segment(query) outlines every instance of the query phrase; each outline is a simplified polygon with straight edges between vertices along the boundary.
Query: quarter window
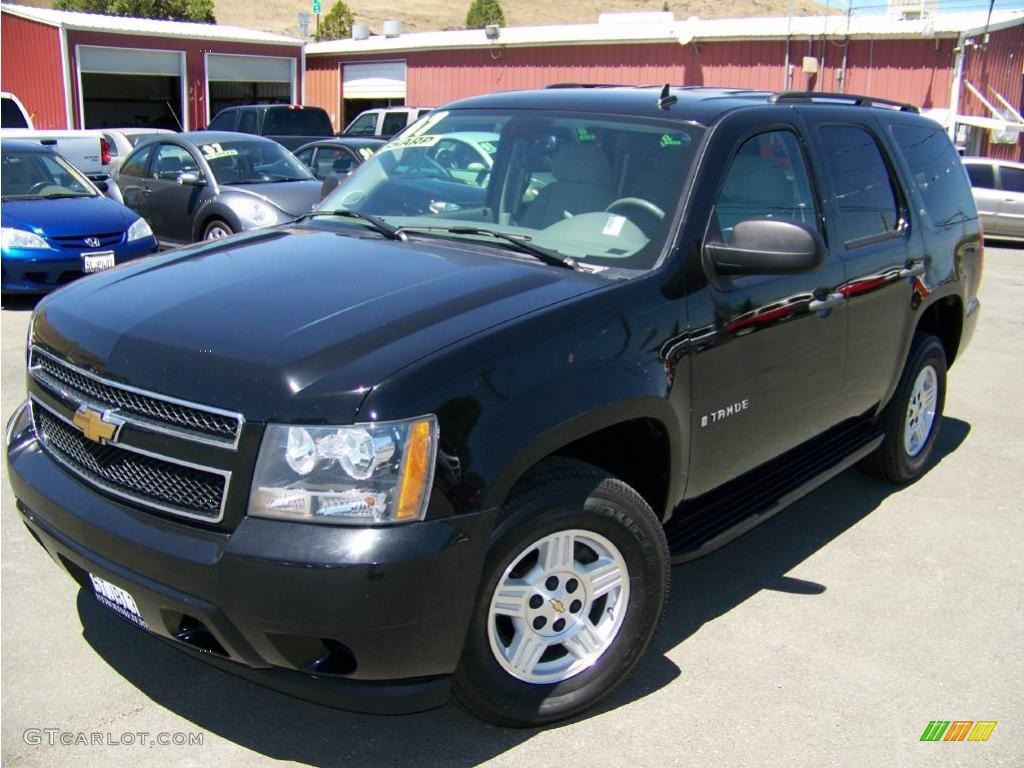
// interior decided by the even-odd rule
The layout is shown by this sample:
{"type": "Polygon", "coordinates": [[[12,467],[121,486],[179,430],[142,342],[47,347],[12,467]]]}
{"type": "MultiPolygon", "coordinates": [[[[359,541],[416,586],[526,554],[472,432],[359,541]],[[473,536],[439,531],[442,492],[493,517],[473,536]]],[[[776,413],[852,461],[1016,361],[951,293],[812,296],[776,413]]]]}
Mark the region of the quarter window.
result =
{"type": "Polygon", "coordinates": [[[142,177],[146,176],[148,166],[150,157],[153,151],[153,145],[142,147],[131,155],[130,155],[120,169],[118,174],[137,177],[142,177]]]}
{"type": "Polygon", "coordinates": [[[800,144],[795,134],[788,131],[775,131],[757,135],[744,143],[734,157],[726,175],[715,209],[715,217],[722,242],[729,243],[734,227],[743,220],[760,218],[785,219],[801,223],[813,229],[817,229],[817,214],[812,186],[800,144]]]}
{"type": "Polygon", "coordinates": [[[969,186],[964,183],[963,165],[946,133],[939,125],[935,123],[934,127],[916,126],[893,126],[893,133],[912,172],[914,181],[925,203],[930,220],[940,226],[954,223],[975,217],[975,209],[969,186]]]}
{"type": "Polygon", "coordinates": [[[866,130],[855,126],[831,125],[822,127],[821,134],[827,165],[835,192],[835,201],[840,213],[840,223],[846,245],[895,231],[900,227],[900,214],[892,178],[877,142],[866,130]]]}

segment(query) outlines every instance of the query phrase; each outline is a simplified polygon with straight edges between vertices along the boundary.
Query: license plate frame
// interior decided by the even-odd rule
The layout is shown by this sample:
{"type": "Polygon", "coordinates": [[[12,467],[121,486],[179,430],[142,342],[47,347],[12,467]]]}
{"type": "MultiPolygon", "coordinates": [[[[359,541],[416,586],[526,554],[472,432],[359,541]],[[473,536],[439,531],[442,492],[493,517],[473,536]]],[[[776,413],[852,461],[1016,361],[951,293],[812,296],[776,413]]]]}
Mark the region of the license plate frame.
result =
{"type": "Polygon", "coordinates": [[[108,250],[109,251],[83,252],[81,255],[83,267],[83,272],[87,274],[98,272],[114,267],[116,264],[116,257],[114,251],[108,250]]]}
{"type": "Polygon", "coordinates": [[[88,573],[94,597],[99,603],[120,616],[146,631],[150,629],[142,617],[134,598],[128,591],[104,578],[88,573]]]}

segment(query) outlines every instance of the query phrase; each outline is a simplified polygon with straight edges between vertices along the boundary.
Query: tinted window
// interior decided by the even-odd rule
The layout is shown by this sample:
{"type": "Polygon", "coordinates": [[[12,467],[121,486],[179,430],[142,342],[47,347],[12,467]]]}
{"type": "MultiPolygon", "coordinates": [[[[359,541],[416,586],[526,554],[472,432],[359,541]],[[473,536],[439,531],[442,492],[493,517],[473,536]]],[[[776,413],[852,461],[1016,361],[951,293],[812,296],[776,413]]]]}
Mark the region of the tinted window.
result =
{"type": "Polygon", "coordinates": [[[735,225],[744,220],[756,218],[775,218],[795,221],[817,229],[817,218],[812,187],[798,139],[792,132],[779,131],[761,134],[745,142],[732,160],[716,205],[715,218],[722,241],[729,243],[735,225]]]}
{"type": "Polygon", "coordinates": [[[1000,178],[1003,191],[1017,192],[1024,192],[1024,170],[1006,166],[1000,167],[1000,178]]]}
{"type": "Polygon", "coordinates": [[[965,165],[972,187],[987,189],[995,189],[995,176],[993,166],[989,164],[981,164],[971,163],[965,165]]]}
{"type": "Polygon", "coordinates": [[[962,163],[945,131],[937,124],[933,126],[894,126],[893,133],[913,174],[913,180],[924,200],[929,217],[936,224],[941,225],[976,217],[975,210],[969,187],[965,182],[962,163]]]}
{"type": "Polygon", "coordinates": [[[395,135],[403,129],[407,125],[408,119],[407,113],[402,112],[385,113],[382,128],[382,135],[389,136],[395,135]]]}
{"type": "Polygon", "coordinates": [[[279,107],[268,110],[265,120],[264,135],[329,135],[333,134],[329,119],[324,111],[318,108],[304,108],[279,107]]]}
{"type": "Polygon", "coordinates": [[[142,148],[130,155],[120,169],[119,174],[131,176],[142,177],[146,175],[150,157],[153,151],[153,144],[142,148]]]}
{"type": "Polygon", "coordinates": [[[846,243],[894,231],[899,225],[899,212],[893,184],[887,165],[875,140],[868,132],[858,126],[824,126],[821,131],[827,162],[841,217],[841,225],[846,243]]]}
{"type": "Polygon", "coordinates": [[[258,134],[258,128],[257,119],[258,115],[256,110],[243,110],[239,112],[240,116],[238,131],[243,133],[258,134]]]}
{"type": "Polygon", "coordinates": [[[235,125],[237,110],[222,110],[212,120],[208,127],[209,130],[216,130],[233,131],[235,125]]]}
{"type": "Polygon", "coordinates": [[[27,128],[28,124],[22,112],[11,98],[3,98],[0,102],[2,105],[2,113],[0,113],[0,125],[4,128],[27,128]]]}
{"type": "Polygon", "coordinates": [[[356,164],[352,156],[346,150],[335,147],[320,147],[316,157],[316,167],[312,169],[318,178],[326,178],[331,172],[350,173],[356,164]]]}
{"type": "Polygon", "coordinates": [[[346,129],[344,133],[350,135],[376,135],[376,127],[377,113],[364,113],[355,119],[346,129]]]}
{"type": "Polygon", "coordinates": [[[199,171],[198,166],[191,154],[184,148],[174,144],[159,144],[152,168],[151,177],[156,179],[176,181],[183,172],[195,173],[199,171]]]}

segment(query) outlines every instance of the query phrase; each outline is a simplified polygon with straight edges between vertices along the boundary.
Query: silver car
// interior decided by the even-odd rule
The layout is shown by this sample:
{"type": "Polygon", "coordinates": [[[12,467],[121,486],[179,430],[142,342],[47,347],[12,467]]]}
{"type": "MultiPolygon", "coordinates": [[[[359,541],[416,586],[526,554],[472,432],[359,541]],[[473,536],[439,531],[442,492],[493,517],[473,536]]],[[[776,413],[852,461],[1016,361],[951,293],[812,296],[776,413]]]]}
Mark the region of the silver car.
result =
{"type": "Polygon", "coordinates": [[[986,237],[1024,240],[1024,164],[991,158],[970,157],[962,158],[971,182],[973,194],[986,237]]]}

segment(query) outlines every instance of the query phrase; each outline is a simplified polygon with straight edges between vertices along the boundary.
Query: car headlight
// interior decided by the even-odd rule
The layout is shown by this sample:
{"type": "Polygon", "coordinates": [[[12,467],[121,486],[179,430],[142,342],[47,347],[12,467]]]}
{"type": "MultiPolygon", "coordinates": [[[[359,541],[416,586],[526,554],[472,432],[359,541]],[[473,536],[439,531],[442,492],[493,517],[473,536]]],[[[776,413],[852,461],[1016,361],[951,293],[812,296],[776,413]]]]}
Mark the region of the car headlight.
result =
{"type": "Polygon", "coordinates": [[[261,202],[244,203],[240,208],[239,215],[247,222],[256,227],[269,226],[277,222],[277,214],[273,208],[261,202]]]}
{"type": "Polygon", "coordinates": [[[145,238],[153,237],[153,232],[149,224],[145,219],[140,217],[129,228],[127,234],[127,240],[130,242],[145,238]]]}
{"type": "Polygon", "coordinates": [[[31,232],[25,230],[9,227],[3,227],[0,231],[0,241],[4,250],[15,248],[28,249],[48,249],[50,247],[42,237],[31,232]]]}
{"type": "Polygon", "coordinates": [[[310,522],[367,525],[409,522],[424,519],[433,477],[437,443],[437,423],[434,415],[409,420],[326,427],[269,424],[265,431],[251,488],[248,513],[259,517],[310,522]]]}

